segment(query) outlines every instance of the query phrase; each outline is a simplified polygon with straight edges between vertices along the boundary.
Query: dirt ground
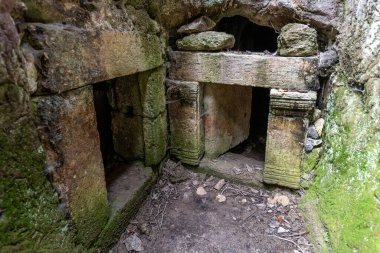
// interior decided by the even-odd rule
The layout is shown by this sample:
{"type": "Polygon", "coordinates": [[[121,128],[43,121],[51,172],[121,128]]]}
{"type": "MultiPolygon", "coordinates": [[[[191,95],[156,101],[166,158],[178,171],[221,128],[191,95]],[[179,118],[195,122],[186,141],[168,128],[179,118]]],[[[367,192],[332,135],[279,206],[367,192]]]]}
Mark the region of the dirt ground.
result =
{"type": "Polygon", "coordinates": [[[173,162],[169,161],[164,169],[163,174],[152,192],[110,253],[139,252],[172,252],[178,253],[187,252],[264,253],[278,252],[291,253],[301,252],[306,253],[313,252],[312,247],[307,238],[308,233],[304,226],[303,219],[297,207],[299,197],[296,193],[278,188],[268,189],[258,189],[234,184],[227,182],[218,190],[214,188],[221,179],[194,173],[173,162]]]}

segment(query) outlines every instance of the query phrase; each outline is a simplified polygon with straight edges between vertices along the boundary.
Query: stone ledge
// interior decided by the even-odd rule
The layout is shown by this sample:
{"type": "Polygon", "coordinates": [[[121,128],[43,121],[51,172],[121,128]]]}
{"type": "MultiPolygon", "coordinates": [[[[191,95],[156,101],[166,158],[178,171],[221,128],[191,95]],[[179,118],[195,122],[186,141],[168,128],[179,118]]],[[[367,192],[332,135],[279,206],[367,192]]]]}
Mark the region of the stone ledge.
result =
{"type": "Polygon", "coordinates": [[[74,89],[82,86],[131,74],[144,71],[155,68],[163,64],[160,40],[156,35],[137,33],[139,32],[125,32],[107,31],[87,30],[72,26],[67,25],[31,23],[27,25],[27,37],[28,41],[34,49],[34,54],[40,69],[39,92],[59,93],[68,90],[74,89]]]}
{"type": "Polygon", "coordinates": [[[175,51],[170,54],[171,64],[169,74],[169,78],[174,80],[195,81],[199,82],[249,86],[271,88],[279,88],[299,90],[316,90],[320,88],[317,82],[317,73],[318,57],[281,57],[259,54],[244,54],[236,52],[210,53],[200,53],[175,51]]]}

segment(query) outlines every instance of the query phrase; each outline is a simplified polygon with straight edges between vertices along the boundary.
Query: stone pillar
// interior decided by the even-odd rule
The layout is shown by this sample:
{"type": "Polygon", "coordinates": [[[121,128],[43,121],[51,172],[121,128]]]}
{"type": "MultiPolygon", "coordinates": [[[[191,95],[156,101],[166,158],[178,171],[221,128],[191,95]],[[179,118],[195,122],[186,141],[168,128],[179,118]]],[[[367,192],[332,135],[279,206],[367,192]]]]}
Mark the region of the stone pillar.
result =
{"type": "Polygon", "coordinates": [[[314,107],[317,96],[316,92],[310,91],[305,93],[288,91],[281,91],[273,88],[270,93],[270,111],[267,136],[265,161],[264,178],[264,182],[271,184],[275,184],[291,188],[299,188],[301,165],[303,150],[303,146],[306,135],[308,123],[307,115],[314,107]]]}
{"type": "Polygon", "coordinates": [[[252,100],[252,87],[233,85],[209,84],[209,83],[204,85],[204,89],[205,131],[205,156],[211,158],[215,158],[241,143],[249,137],[250,129],[251,104],[252,100]]]}
{"type": "Polygon", "coordinates": [[[137,74],[136,74],[117,79],[112,89],[111,98],[111,105],[113,109],[112,114],[112,128],[114,149],[116,153],[120,155],[128,161],[138,160],[142,160],[144,157],[143,123],[142,113],[141,98],[137,74]]]}
{"type": "Polygon", "coordinates": [[[162,161],[166,154],[167,146],[167,116],[166,111],[165,88],[165,70],[163,66],[155,69],[139,73],[138,79],[141,98],[143,125],[144,151],[145,163],[146,166],[158,165],[162,161]]]}
{"type": "Polygon", "coordinates": [[[167,90],[167,94],[169,101],[168,109],[169,113],[170,129],[170,153],[181,161],[181,162],[192,165],[198,165],[204,153],[204,128],[202,116],[203,110],[203,87],[197,82],[176,81],[168,80],[166,82],[168,88],[167,90]]]}
{"type": "Polygon", "coordinates": [[[78,232],[79,237],[82,242],[87,244],[94,240],[106,224],[109,212],[105,179],[101,153],[99,136],[97,128],[96,115],[93,100],[93,94],[91,85],[82,88],[66,92],[59,95],[46,96],[38,98],[38,128],[46,153],[46,160],[45,173],[50,177],[54,187],[59,196],[61,209],[68,213],[72,219],[78,232]]]}

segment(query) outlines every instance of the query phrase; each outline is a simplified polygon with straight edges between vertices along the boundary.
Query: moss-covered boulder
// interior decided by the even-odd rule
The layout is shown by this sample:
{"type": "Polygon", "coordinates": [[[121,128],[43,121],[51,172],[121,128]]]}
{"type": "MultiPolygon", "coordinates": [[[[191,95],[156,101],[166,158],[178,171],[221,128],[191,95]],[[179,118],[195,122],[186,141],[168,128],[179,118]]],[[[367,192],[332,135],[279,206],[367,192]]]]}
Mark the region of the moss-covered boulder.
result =
{"type": "Polygon", "coordinates": [[[215,51],[232,48],[234,46],[235,42],[234,36],[223,32],[215,32],[212,31],[208,32],[204,32],[197,34],[193,34],[185,37],[177,42],[177,45],[179,49],[187,51],[215,51]]]}
{"type": "Polygon", "coordinates": [[[278,51],[281,56],[312,56],[317,54],[318,47],[317,38],[317,32],[315,29],[303,24],[293,23],[284,26],[281,30],[281,32],[278,38],[278,51]]]}

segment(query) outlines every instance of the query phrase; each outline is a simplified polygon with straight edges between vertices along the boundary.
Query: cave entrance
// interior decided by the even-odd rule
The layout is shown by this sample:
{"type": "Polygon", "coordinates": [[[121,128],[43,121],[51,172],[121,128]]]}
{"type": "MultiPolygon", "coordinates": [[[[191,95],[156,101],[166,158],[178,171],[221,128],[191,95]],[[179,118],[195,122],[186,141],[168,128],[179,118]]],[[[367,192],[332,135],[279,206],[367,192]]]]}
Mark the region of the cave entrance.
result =
{"type": "Polygon", "coordinates": [[[248,19],[244,17],[240,16],[235,16],[231,17],[226,17],[221,19],[218,23],[216,27],[216,31],[225,32],[234,35],[235,39],[235,45],[231,50],[239,51],[262,52],[268,51],[272,53],[277,50],[277,41],[278,33],[272,28],[258,25],[252,22],[248,19]]]}
{"type": "Polygon", "coordinates": [[[143,122],[141,112],[141,99],[137,74],[122,77],[112,80],[99,83],[93,85],[93,95],[100,141],[100,149],[102,154],[107,191],[107,195],[112,214],[122,209],[131,199],[136,191],[140,188],[150,175],[145,168],[142,160],[144,159],[143,128],[143,122]]]}
{"type": "Polygon", "coordinates": [[[113,81],[106,81],[93,85],[93,97],[96,114],[97,126],[100,142],[100,148],[102,155],[103,163],[106,175],[108,175],[112,167],[114,159],[114,150],[112,130],[111,128],[112,122],[111,108],[108,97],[111,89],[112,89],[113,81]]]}
{"type": "Polygon", "coordinates": [[[258,161],[263,162],[265,161],[265,154],[267,133],[268,123],[269,110],[270,96],[270,89],[257,87],[252,87],[252,94],[251,111],[250,122],[249,137],[243,142],[239,145],[231,149],[230,152],[234,153],[241,154],[247,157],[252,158],[258,161]]]}

